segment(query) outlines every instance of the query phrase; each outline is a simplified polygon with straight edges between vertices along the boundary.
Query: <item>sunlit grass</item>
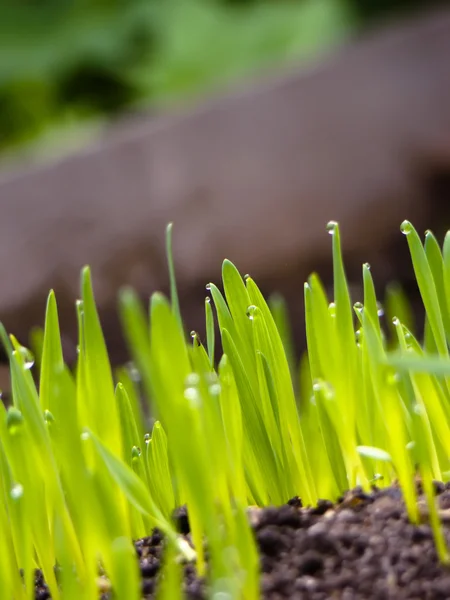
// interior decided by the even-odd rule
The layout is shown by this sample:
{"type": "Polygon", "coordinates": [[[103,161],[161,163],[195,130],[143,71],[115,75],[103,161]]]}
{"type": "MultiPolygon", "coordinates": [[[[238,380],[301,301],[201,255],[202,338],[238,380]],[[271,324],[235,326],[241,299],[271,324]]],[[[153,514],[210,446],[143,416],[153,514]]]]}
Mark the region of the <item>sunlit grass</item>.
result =
{"type": "Polygon", "coordinates": [[[433,480],[450,480],[450,361],[447,354],[450,335],[450,238],[448,234],[442,249],[429,231],[423,243],[410,223],[402,223],[426,312],[425,338],[422,345],[413,334],[410,308],[399,287],[390,287],[385,308],[393,340],[380,328],[380,311],[369,265],[362,266],[363,301],[352,305],[344,270],[338,224],[330,223],[334,278],[334,298],[328,299],[318,275],[312,274],[304,286],[308,357],[295,367],[285,307],[279,298],[267,304],[252,277],[242,278],[236,267],[225,259],[222,274],[223,292],[211,282],[205,308],[205,346],[194,332],[187,337],[181,318],[171,248],[171,227],[166,234],[171,291],[170,300],[158,292],[151,297],[148,312],[132,289],[124,289],[120,296],[120,313],[134,365],[132,374],[124,368],[112,373],[96,308],[89,269],[81,274],[81,299],[77,304],[80,352],[74,373],[63,362],[55,294],[49,294],[44,334],[33,337],[38,360],[2,328],[0,332],[10,359],[13,404],[7,409],[0,403],[0,578],[3,598],[22,600],[34,598],[33,570],[40,567],[54,599],[98,598],[98,569],[100,564],[118,600],[141,598],[138,564],[131,540],[146,536],[157,526],[165,535],[167,549],[159,594],[161,598],[181,597],[179,560],[195,562],[199,575],[206,577],[209,594],[226,593],[227,597],[253,599],[259,596],[258,553],[246,513],[248,505],[280,505],[298,494],[305,504],[315,504],[320,497],[335,500],[342,492],[358,484],[365,489],[399,482],[411,522],[419,522],[415,477],[420,475],[428,500],[430,519],[440,560],[448,563],[448,554],[435,505],[433,480]],[[177,533],[172,517],[174,509],[186,503],[192,532],[191,542],[177,533]],[[143,414],[135,384],[137,368],[154,423],[150,426],[143,414]],[[216,365],[215,319],[219,326],[223,355],[216,365]],[[38,365],[38,388],[32,376],[38,365]]]}

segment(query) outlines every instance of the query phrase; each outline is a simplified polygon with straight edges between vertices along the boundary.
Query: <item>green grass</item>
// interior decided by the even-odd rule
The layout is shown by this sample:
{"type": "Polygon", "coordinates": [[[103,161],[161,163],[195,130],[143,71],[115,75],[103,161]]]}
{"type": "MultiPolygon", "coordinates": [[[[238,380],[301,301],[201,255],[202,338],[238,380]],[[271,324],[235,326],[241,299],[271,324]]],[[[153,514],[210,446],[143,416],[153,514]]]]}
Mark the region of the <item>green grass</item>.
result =
{"type": "Polygon", "coordinates": [[[55,294],[49,294],[44,333],[35,337],[40,385],[33,382],[34,356],[2,328],[0,332],[10,359],[13,405],[7,409],[0,403],[0,578],[3,599],[32,600],[34,567],[41,568],[55,600],[97,599],[98,565],[102,566],[117,600],[139,600],[139,573],[131,540],[148,535],[155,526],[164,532],[168,543],[159,598],[181,598],[179,559],[195,562],[199,575],[206,575],[211,598],[217,593],[232,598],[255,599],[259,594],[258,554],[245,511],[249,505],[278,505],[299,494],[305,504],[315,504],[320,497],[334,499],[351,486],[386,486],[399,481],[411,522],[419,520],[414,478],[419,473],[427,496],[431,523],[440,560],[448,564],[448,555],[434,500],[433,479],[450,480],[450,363],[448,352],[450,317],[450,235],[441,247],[429,231],[423,243],[410,222],[402,224],[427,314],[423,345],[413,336],[409,306],[399,287],[390,287],[385,306],[394,339],[389,339],[380,326],[380,311],[369,265],[362,267],[363,302],[352,304],[345,275],[338,224],[330,223],[334,276],[334,296],[331,303],[317,274],[311,275],[304,287],[308,355],[295,367],[285,306],[278,297],[268,304],[251,277],[243,278],[229,260],[223,261],[222,290],[211,282],[205,307],[206,341],[204,346],[195,332],[187,337],[180,316],[171,247],[171,227],[167,232],[167,249],[171,287],[171,300],[156,292],[146,310],[132,289],[124,289],[120,296],[120,313],[134,364],[137,369],[155,422],[151,428],[142,414],[135,372],[111,370],[95,303],[89,269],[81,271],[81,299],[77,304],[80,349],[74,373],[63,362],[55,294]],[[187,503],[191,525],[193,546],[177,533],[170,516],[175,508],[187,503]],[[216,366],[214,320],[218,319],[223,355],[216,366]],[[205,557],[205,539],[210,561],[205,557]]]}

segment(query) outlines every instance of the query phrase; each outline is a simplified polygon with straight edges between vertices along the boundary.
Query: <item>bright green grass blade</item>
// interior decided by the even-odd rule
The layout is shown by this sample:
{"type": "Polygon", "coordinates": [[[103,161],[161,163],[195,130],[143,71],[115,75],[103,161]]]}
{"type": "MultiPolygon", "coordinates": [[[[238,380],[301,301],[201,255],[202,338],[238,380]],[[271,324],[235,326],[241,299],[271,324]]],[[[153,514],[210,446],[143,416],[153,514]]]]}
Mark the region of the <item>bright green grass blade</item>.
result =
{"type": "Polygon", "coordinates": [[[448,357],[448,350],[442,316],[436,286],[434,281],[433,274],[424,249],[417,232],[409,221],[404,221],[401,227],[401,231],[406,235],[410,251],[415,274],[430,325],[439,354],[448,357]]]}
{"type": "MultiPolygon", "coordinates": [[[[247,313],[249,307],[252,303],[249,296],[247,289],[241,276],[237,269],[229,260],[224,260],[222,270],[222,276],[225,295],[229,310],[236,328],[237,337],[234,338],[235,344],[239,344],[239,351],[249,379],[254,389],[257,389],[256,361],[255,357],[254,348],[253,333],[251,323],[247,313]]],[[[228,332],[232,335],[232,331],[228,332]]]]}
{"type": "Polygon", "coordinates": [[[99,435],[108,448],[118,456],[122,456],[122,441],[118,410],[114,393],[114,387],[111,368],[94,298],[89,267],[82,270],[81,284],[82,290],[83,312],[82,318],[83,324],[85,362],[84,366],[85,372],[86,390],[89,395],[88,402],[92,418],[90,422],[94,432],[99,435]]]}
{"type": "Polygon", "coordinates": [[[60,330],[57,309],[55,294],[52,290],[48,297],[47,304],[44,335],[42,349],[42,356],[40,374],[40,384],[39,391],[40,405],[42,410],[48,409],[53,414],[55,410],[53,399],[52,387],[54,384],[54,378],[64,367],[60,330]]]}
{"type": "Polygon", "coordinates": [[[173,544],[168,543],[165,549],[161,574],[156,592],[156,600],[184,600],[183,585],[183,578],[182,567],[176,559],[176,550],[173,544]]]}
{"type": "Polygon", "coordinates": [[[172,247],[172,233],[173,225],[171,222],[166,229],[166,252],[168,265],[170,284],[170,296],[172,309],[176,317],[181,332],[184,332],[179,302],[176,281],[172,247]]]}
{"type": "Polygon", "coordinates": [[[120,537],[113,541],[111,552],[112,562],[112,568],[109,574],[113,589],[115,600],[140,600],[141,596],[141,587],[139,567],[135,549],[132,543],[128,538],[120,537]]]}
{"type": "Polygon", "coordinates": [[[405,354],[401,352],[392,352],[387,355],[386,363],[398,370],[405,371],[413,371],[432,374],[441,377],[450,375],[450,361],[439,356],[426,356],[409,353],[405,354]]]}
{"type": "Polygon", "coordinates": [[[141,443],[138,429],[135,418],[127,392],[123,384],[119,383],[116,387],[115,393],[117,405],[119,409],[120,422],[122,431],[123,449],[123,458],[124,462],[131,466],[131,449],[141,443]]]}
{"type": "Polygon", "coordinates": [[[167,519],[169,519],[176,507],[169,460],[167,436],[161,423],[157,421],[153,427],[151,439],[147,441],[147,445],[146,449],[149,472],[150,488],[152,495],[160,509],[167,519]]]}
{"type": "MultiPolygon", "coordinates": [[[[250,445],[258,458],[259,474],[254,473],[254,481],[258,484],[258,489],[253,491],[258,496],[258,502],[265,504],[270,503],[271,493],[278,494],[278,480],[276,464],[267,432],[258,407],[256,398],[251,384],[238,353],[236,347],[227,330],[222,330],[222,341],[224,352],[227,356],[233,369],[233,373],[240,399],[244,429],[249,439],[250,445]]],[[[280,498],[281,503],[284,500],[280,498]]]]}
{"type": "Polygon", "coordinates": [[[140,397],[141,393],[139,385],[140,379],[140,374],[136,368],[131,364],[124,367],[117,368],[115,372],[116,379],[124,388],[128,397],[134,420],[136,426],[138,431],[138,440],[142,441],[144,439],[145,419],[143,411],[143,404],[140,397]]]}
{"type": "Polygon", "coordinates": [[[192,346],[190,354],[191,360],[193,366],[193,370],[197,373],[203,375],[210,373],[212,373],[213,369],[211,365],[210,359],[207,352],[204,347],[201,343],[198,334],[192,330],[191,334],[192,340],[192,346]]]}
{"type": "Polygon", "coordinates": [[[446,293],[444,279],[444,264],[442,252],[436,239],[430,230],[425,233],[425,245],[424,243],[425,252],[432,274],[436,289],[439,304],[445,331],[447,335],[447,343],[450,341],[450,316],[448,310],[446,293]]]}
{"type": "Polygon", "coordinates": [[[206,327],[207,349],[211,368],[214,368],[215,352],[215,329],[214,318],[212,309],[211,304],[211,300],[208,296],[205,300],[205,311],[206,327]]]}
{"type": "Polygon", "coordinates": [[[287,307],[285,299],[279,294],[271,294],[271,296],[268,303],[277,329],[280,335],[292,377],[295,372],[296,366],[295,354],[293,336],[287,307]]]}
{"type": "MultiPolygon", "coordinates": [[[[295,485],[302,495],[305,502],[314,502],[317,497],[314,483],[310,468],[309,461],[300,424],[289,365],[286,356],[283,343],[270,310],[259,289],[251,278],[247,278],[247,287],[251,301],[261,312],[262,317],[258,340],[260,344],[260,349],[266,358],[273,380],[277,407],[274,412],[278,417],[282,439],[291,440],[292,450],[286,443],[287,456],[291,469],[295,470],[295,485]]],[[[257,319],[253,324],[258,327],[257,319]]]]}

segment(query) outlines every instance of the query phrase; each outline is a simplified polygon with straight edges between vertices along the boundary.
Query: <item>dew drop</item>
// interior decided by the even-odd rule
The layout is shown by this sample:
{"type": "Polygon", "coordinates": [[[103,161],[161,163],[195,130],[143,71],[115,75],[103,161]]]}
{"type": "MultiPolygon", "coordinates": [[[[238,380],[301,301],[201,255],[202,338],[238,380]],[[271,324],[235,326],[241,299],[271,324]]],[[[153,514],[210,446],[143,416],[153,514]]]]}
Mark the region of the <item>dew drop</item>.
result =
{"type": "Polygon", "coordinates": [[[90,439],[90,435],[88,431],[83,431],[80,436],[80,437],[82,441],[86,441],[90,439]]]}
{"type": "Polygon", "coordinates": [[[54,418],[53,414],[48,410],[46,409],[44,412],[44,419],[47,424],[49,424],[53,423],[55,419],[54,418]]]}
{"type": "Polygon", "coordinates": [[[258,310],[259,310],[257,306],[253,305],[250,305],[247,310],[247,316],[250,320],[254,320],[254,319],[257,315],[258,310]]]}
{"type": "Polygon", "coordinates": [[[18,500],[23,497],[24,490],[22,485],[19,483],[15,483],[12,487],[10,491],[10,497],[14,500],[18,500]]]}
{"type": "Polygon", "coordinates": [[[129,361],[127,365],[126,369],[129,376],[131,380],[135,383],[140,383],[141,381],[141,376],[139,371],[133,362],[129,361]]]}
{"type": "Polygon", "coordinates": [[[209,304],[210,304],[211,300],[211,299],[208,295],[205,299],[205,302],[209,304]]]}
{"type": "Polygon", "coordinates": [[[33,367],[35,360],[34,356],[31,352],[30,350],[23,346],[20,346],[18,350],[24,362],[24,367],[27,371],[33,367]]]}
{"type": "Polygon", "coordinates": [[[369,263],[367,262],[363,264],[363,267],[366,269],[370,271],[371,269],[371,267],[369,263]]]}
{"type": "Polygon", "coordinates": [[[338,226],[338,224],[337,222],[332,220],[333,221],[329,221],[326,227],[327,230],[330,235],[334,235],[338,226]]]}
{"type": "Polygon", "coordinates": [[[333,302],[331,302],[328,307],[328,310],[331,317],[334,318],[336,317],[336,304],[333,302]]]}
{"type": "Polygon", "coordinates": [[[200,395],[198,389],[193,387],[189,387],[185,390],[184,395],[184,396],[194,407],[200,406],[201,402],[200,399],[200,395]]]}
{"type": "Polygon", "coordinates": [[[412,224],[407,220],[404,220],[401,225],[400,228],[401,232],[405,235],[409,235],[413,230],[412,224]]]}
{"type": "Polygon", "coordinates": [[[364,305],[360,302],[355,302],[354,305],[354,310],[359,313],[362,314],[364,307],[364,305]]]}
{"type": "Polygon", "coordinates": [[[384,313],[384,308],[381,303],[377,302],[377,314],[380,318],[384,316],[385,312],[384,313]]]}
{"type": "Polygon", "coordinates": [[[141,449],[138,447],[133,445],[131,453],[132,459],[133,460],[137,460],[141,455],[141,449]]]}
{"type": "Polygon", "coordinates": [[[147,445],[151,440],[151,434],[149,433],[145,433],[144,436],[144,441],[147,445]]]}
{"type": "Polygon", "coordinates": [[[207,291],[210,291],[212,287],[212,284],[210,283],[208,283],[205,287],[207,291]]]}
{"type": "Polygon", "coordinates": [[[200,376],[196,373],[191,373],[186,377],[185,382],[185,386],[187,387],[191,387],[198,386],[200,382],[200,376]]]}
{"type": "Polygon", "coordinates": [[[221,392],[221,386],[219,383],[215,383],[209,386],[209,391],[211,395],[215,396],[219,396],[221,392]]]}
{"type": "Polygon", "coordinates": [[[400,324],[400,319],[397,317],[393,317],[392,322],[395,327],[398,327],[400,324]]]}
{"type": "Polygon", "coordinates": [[[7,412],[6,424],[7,428],[11,435],[15,435],[19,430],[23,423],[23,416],[20,410],[13,406],[11,406],[7,412]]]}

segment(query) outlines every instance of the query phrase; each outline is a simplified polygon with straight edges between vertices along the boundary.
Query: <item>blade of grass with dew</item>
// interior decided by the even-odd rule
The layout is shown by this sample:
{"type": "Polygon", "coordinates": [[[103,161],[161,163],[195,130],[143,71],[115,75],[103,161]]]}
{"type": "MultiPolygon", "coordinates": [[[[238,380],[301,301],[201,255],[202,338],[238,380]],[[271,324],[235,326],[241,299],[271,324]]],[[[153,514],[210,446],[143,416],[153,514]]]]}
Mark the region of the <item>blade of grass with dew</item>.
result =
{"type": "Polygon", "coordinates": [[[186,383],[190,372],[189,356],[183,335],[166,299],[160,293],[152,296],[151,313],[152,381],[154,399],[158,407],[162,422],[167,432],[169,448],[172,453],[173,463],[187,501],[193,539],[197,552],[197,565],[200,573],[205,573],[205,565],[202,544],[203,534],[208,531],[213,553],[216,557],[220,569],[217,542],[216,521],[209,491],[212,485],[210,466],[208,460],[208,454],[201,431],[199,414],[201,398],[194,382],[186,383]]]}
{"type": "Polygon", "coordinates": [[[404,221],[401,227],[401,231],[406,235],[416,278],[430,325],[439,354],[445,357],[449,356],[444,327],[439,301],[432,271],[429,263],[426,254],[416,230],[409,221],[404,221]]]}
{"type": "Polygon", "coordinates": [[[169,461],[167,436],[161,423],[158,420],[153,427],[151,437],[146,443],[146,458],[148,466],[149,478],[149,485],[152,496],[163,514],[169,520],[176,506],[169,461]]]}
{"type": "Polygon", "coordinates": [[[210,297],[209,296],[205,298],[205,312],[206,330],[207,350],[211,368],[214,369],[215,351],[215,329],[213,312],[212,310],[210,297]]]}
{"type": "Polygon", "coordinates": [[[138,440],[144,440],[145,419],[142,402],[140,397],[141,393],[139,384],[140,382],[140,373],[132,363],[127,365],[116,368],[115,373],[115,378],[117,382],[122,384],[127,394],[138,432],[138,440]]]}
{"type": "Polygon", "coordinates": [[[435,285],[443,323],[445,332],[447,337],[447,343],[450,343],[450,315],[448,309],[444,278],[444,264],[442,252],[436,239],[432,232],[428,230],[425,235],[425,241],[424,246],[425,252],[435,285]]]}
{"type": "Polygon", "coordinates": [[[224,329],[221,333],[224,352],[227,356],[232,368],[241,404],[242,418],[246,435],[249,441],[249,446],[256,459],[253,463],[252,477],[254,486],[252,492],[258,504],[263,505],[269,503],[272,495],[277,493],[278,485],[278,473],[268,434],[265,428],[257,403],[252,386],[248,379],[244,366],[228,331],[224,329]]]}
{"type": "Polygon", "coordinates": [[[139,433],[138,428],[128,395],[123,383],[118,383],[115,390],[116,401],[119,411],[120,421],[122,432],[123,448],[123,460],[131,467],[131,448],[140,444],[141,440],[139,433]]]}
{"type": "MultiPolygon", "coordinates": [[[[246,283],[250,298],[254,306],[258,307],[262,317],[259,341],[263,342],[259,348],[267,360],[274,383],[279,418],[281,438],[291,441],[292,446],[285,444],[288,451],[287,459],[293,478],[293,484],[302,495],[306,503],[314,502],[317,496],[298,414],[291,374],[282,340],[270,310],[255,282],[249,276],[246,283]]],[[[253,322],[258,328],[259,323],[253,322]]]]}
{"type": "Polygon", "coordinates": [[[254,389],[257,389],[256,359],[254,353],[254,344],[252,327],[248,314],[248,308],[252,304],[245,284],[239,272],[233,263],[228,260],[224,260],[222,268],[222,277],[225,296],[231,316],[236,328],[236,333],[235,344],[239,343],[239,352],[248,377],[254,389]]]}
{"type": "Polygon", "coordinates": [[[416,494],[413,477],[414,469],[407,448],[409,440],[402,399],[399,395],[395,378],[385,367],[385,352],[377,332],[376,328],[367,312],[363,311],[362,316],[364,332],[364,339],[372,364],[372,381],[381,412],[383,416],[387,434],[384,440],[386,445],[385,449],[391,457],[400,483],[409,517],[413,522],[417,522],[418,516],[416,501],[416,494]]]}
{"type": "Polygon", "coordinates": [[[318,457],[321,449],[324,450],[324,458],[320,461],[330,465],[327,478],[327,487],[337,486],[340,492],[347,487],[347,481],[342,451],[336,435],[336,430],[331,424],[327,411],[324,407],[325,398],[321,399],[321,394],[327,392],[323,383],[325,374],[331,382],[334,377],[334,368],[333,355],[335,347],[333,342],[334,332],[329,325],[330,316],[324,290],[317,276],[313,274],[304,286],[305,318],[308,353],[309,373],[312,393],[310,403],[307,404],[306,396],[300,406],[300,413],[303,419],[306,414],[314,429],[309,429],[306,422],[305,427],[306,442],[311,451],[312,460],[316,462],[316,470],[319,466],[318,457]],[[313,431],[319,431],[319,436],[313,436],[313,431]],[[328,345],[323,346],[326,340],[328,345]]]}
{"type": "Polygon", "coordinates": [[[326,227],[332,238],[333,271],[334,289],[334,302],[335,308],[333,320],[340,351],[335,354],[339,368],[340,376],[333,382],[336,390],[336,399],[344,416],[343,423],[343,429],[338,434],[347,441],[345,446],[344,455],[350,487],[355,485],[362,468],[361,461],[355,450],[356,444],[355,435],[356,431],[355,424],[357,401],[355,392],[357,384],[357,362],[355,338],[353,308],[351,302],[342,256],[339,227],[336,222],[332,221],[326,227]]]}
{"type": "Polygon", "coordinates": [[[118,410],[114,393],[114,387],[111,368],[94,298],[90,271],[87,267],[82,270],[81,282],[83,309],[82,322],[84,335],[85,371],[86,391],[88,396],[84,401],[88,403],[89,411],[92,416],[89,425],[104,441],[109,449],[118,456],[122,455],[122,441],[118,410]]]}
{"type": "Polygon", "coordinates": [[[181,332],[184,332],[179,302],[175,273],[172,245],[172,236],[173,224],[169,223],[166,229],[166,253],[168,264],[170,287],[170,298],[171,306],[178,323],[181,332]]]}

